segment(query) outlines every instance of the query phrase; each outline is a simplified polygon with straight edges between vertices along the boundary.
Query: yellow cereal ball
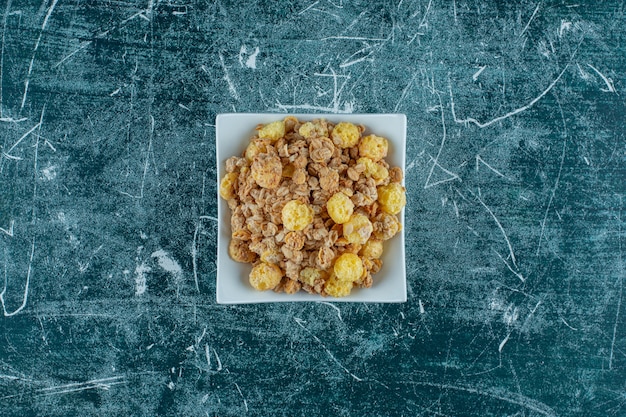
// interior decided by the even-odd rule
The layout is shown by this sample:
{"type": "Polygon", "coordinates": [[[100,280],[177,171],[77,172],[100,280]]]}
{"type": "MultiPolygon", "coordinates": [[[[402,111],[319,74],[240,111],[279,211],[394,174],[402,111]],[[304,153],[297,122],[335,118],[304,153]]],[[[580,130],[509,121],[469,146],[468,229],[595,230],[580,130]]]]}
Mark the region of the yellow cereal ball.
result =
{"type": "Polygon", "coordinates": [[[259,154],[254,159],[254,161],[251,166],[252,176],[258,185],[264,188],[272,189],[278,187],[279,184],[282,177],[283,169],[282,163],[279,157],[275,155],[263,154],[259,154]]]}
{"type": "Polygon", "coordinates": [[[357,213],[352,215],[348,222],[343,224],[343,235],[349,243],[356,244],[365,244],[370,237],[373,231],[373,226],[368,217],[362,214],[357,213]]]}
{"type": "Polygon", "coordinates": [[[259,138],[271,139],[271,141],[275,141],[285,136],[285,125],[284,121],[276,121],[265,125],[262,128],[258,130],[258,134],[259,138]]]}
{"type": "Polygon", "coordinates": [[[282,222],[285,228],[292,231],[298,231],[302,230],[312,223],[313,217],[313,211],[310,206],[298,200],[291,200],[286,204],[282,210],[282,222]]]}
{"type": "Polygon", "coordinates": [[[377,187],[378,197],[378,201],[381,209],[385,212],[391,214],[398,214],[406,204],[405,188],[400,183],[389,183],[388,185],[377,187]]]}
{"type": "Polygon", "coordinates": [[[235,189],[234,187],[237,182],[238,174],[233,172],[234,173],[229,173],[224,176],[220,184],[219,192],[221,197],[226,200],[229,200],[235,197],[235,189]]]}
{"type": "Polygon", "coordinates": [[[328,200],[326,205],[327,211],[329,215],[335,223],[340,224],[346,223],[349,220],[353,213],[354,205],[350,198],[342,192],[337,192],[328,200]]]}
{"type": "Polygon", "coordinates": [[[368,177],[371,177],[378,182],[385,180],[389,175],[388,170],[382,165],[377,163],[368,157],[362,157],[357,160],[357,165],[362,164],[365,168],[364,174],[368,177]]]}
{"type": "Polygon", "coordinates": [[[253,268],[249,276],[250,285],[257,290],[263,291],[275,288],[281,281],[283,274],[278,265],[262,262],[253,268]]]}
{"type": "Polygon", "coordinates": [[[311,138],[316,136],[320,137],[324,137],[328,135],[328,130],[326,124],[323,120],[314,120],[316,121],[303,123],[297,132],[305,138],[311,138]]]}
{"type": "Polygon", "coordinates": [[[363,137],[359,145],[359,154],[360,156],[369,158],[374,161],[378,161],[383,158],[387,156],[388,150],[388,142],[385,138],[374,135],[367,135],[369,136],[363,137]]]}
{"type": "Polygon", "coordinates": [[[263,251],[260,257],[261,261],[272,264],[274,263],[278,263],[283,258],[282,253],[275,249],[268,249],[264,251],[263,251]]]}
{"type": "Polygon", "coordinates": [[[314,286],[317,280],[323,279],[326,274],[325,272],[316,268],[310,267],[306,267],[301,270],[299,276],[299,280],[303,283],[314,286]]]}
{"type": "Polygon", "coordinates": [[[338,298],[348,296],[353,288],[353,281],[342,281],[338,280],[334,274],[333,273],[325,283],[324,290],[327,295],[338,298]]]}
{"type": "Polygon", "coordinates": [[[367,241],[361,250],[360,254],[364,257],[370,259],[377,259],[381,257],[383,253],[383,242],[380,240],[372,238],[367,241]]]}
{"type": "Polygon", "coordinates": [[[353,282],[358,280],[363,274],[364,269],[363,264],[358,255],[351,253],[345,253],[337,258],[333,267],[333,271],[336,277],[340,281],[344,281],[353,282]]]}
{"type": "Polygon", "coordinates": [[[332,135],[332,139],[335,144],[336,145],[342,148],[349,148],[354,146],[358,143],[360,136],[360,132],[359,128],[355,125],[351,123],[347,122],[341,122],[336,125],[333,130],[332,135]]]}

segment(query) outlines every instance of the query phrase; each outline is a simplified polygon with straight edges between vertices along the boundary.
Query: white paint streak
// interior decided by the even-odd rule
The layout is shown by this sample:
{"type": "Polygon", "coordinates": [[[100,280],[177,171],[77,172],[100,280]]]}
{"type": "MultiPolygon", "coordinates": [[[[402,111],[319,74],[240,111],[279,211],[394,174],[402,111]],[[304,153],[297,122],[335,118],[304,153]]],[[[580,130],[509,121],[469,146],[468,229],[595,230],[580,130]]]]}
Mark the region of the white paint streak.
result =
{"type": "Polygon", "coordinates": [[[341,322],[342,320],[341,311],[339,307],[329,302],[319,302],[319,304],[322,304],[327,305],[331,307],[337,311],[338,317],[341,322]]]}
{"type": "Polygon", "coordinates": [[[616,90],[613,84],[613,80],[609,78],[608,78],[600,72],[597,68],[590,64],[586,64],[592,69],[602,78],[605,83],[607,87],[606,89],[602,88],[601,87],[601,91],[606,92],[616,93],[616,90]]]}
{"type": "Polygon", "coordinates": [[[16,147],[27,137],[41,126],[41,122],[40,122],[36,124],[19,138],[8,150],[6,153],[7,154],[3,153],[4,156],[9,156],[10,152],[16,147]]]}
{"type": "Polygon", "coordinates": [[[536,7],[529,20],[524,28],[520,34],[519,37],[522,37],[529,27],[534,18],[538,11],[541,3],[539,3],[536,7]]]}
{"type": "Polygon", "coordinates": [[[562,20],[561,23],[559,30],[559,37],[562,37],[564,32],[570,30],[572,26],[572,23],[568,21],[562,20]]]}
{"type": "Polygon", "coordinates": [[[58,166],[54,165],[51,165],[41,170],[44,179],[50,181],[56,178],[57,174],[56,170],[58,166]]]}
{"type": "Polygon", "coordinates": [[[317,341],[331,359],[334,362],[340,367],[349,375],[354,379],[359,382],[363,381],[363,379],[350,372],[346,367],[341,364],[320,339],[308,330],[304,325],[305,321],[301,319],[294,316],[294,321],[317,341]]]}
{"type": "Polygon", "coordinates": [[[59,0],[53,0],[44,18],[41,30],[38,38],[36,42],[34,47],[32,57],[29,66],[26,78],[24,82],[24,91],[21,104],[20,109],[24,108],[28,92],[29,84],[32,71],[34,64],[36,53],[40,44],[41,39],[44,32],[48,23],[48,21],[58,1],[59,0]]]}
{"type": "Polygon", "coordinates": [[[8,229],[0,228],[0,231],[4,233],[10,237],[13,237],[14,235],[14,228],[15,220],[11,220],[8,229]]]}
{"type": "Polygon", "coordinates": [[[618,210],[618,247],[619,251],[618,268],[619,279],[618,280],[619,291],[612,338],[610,350],[609,363],[609,369],[612,370],[613,363],[614,351],[618,327],[620,313],[622,304],[623,292],[623,282],[624,272],[622,254],[622,239],[621,216],[622,198],[620,195],[620,206],[618,210]]]}
{"type": "Polygon", "coordinates": [[[252,69],[256,69],[256,58],[260,51],[259,47],[256,47],[252,54],[247,59],[245,64],[248,68],[252,69]]]}
{"type": "Polygon", "coordinates": [[[223,55],[219,52],[219,57],[222,68],[224,73],[224,77],[223,78],[227,83],[229,91],[231,95],[235,100],[239,100],[239,95],[236,89],[234,84],[231,79],[227,68],[224,61],[223,55]]]}
{"type": "Polygon", "coordinates": [[[515,255],[510,241],[502,225],[491,209],[489,208],[479,196],[476,197],[480,203],[487,211],[491,216],[495,222],[502,234],[507,244],[509,251],[511,259],[512,259],[513,265],[517,267],[515,255]]]}
{"type": "Polygon", "coordinates": [[[140,296],[144,294],[147,289],[146,273],[151,272],[151,268],[143,263],[136,267],[135,272],[135,295],[140,296]]]}
{"type": "Polygon", "coordinates": [[[475,72],[472,77],[473,81],[477,81],[478,78],[487,67],[486,65],[482,66],[481,66],[478,71],[475,72]]]}
{"type": "Polygon", "coordinates": [[[493,167],[485,161],[482,158],[478,153],[476,156],[476,170],[478,173],[479,169],[479,163],[481,163],[484,165],[499,176],[505,179],[509,180],[509,178],[493,167]]]}
{"type": "Polygon", "coordinates": [[[7,288],[8,281],[6,263],[5,266],[4,287],[0,294],[0,303],[2,304],[3,312],[5,317],[9,317],[15,315],[25,308],[28,298],[30,281],[32,269],[32,265],[35,247],[35,238],[33,237],[30,256],[26,279],[24,287],[24,292],[23,299],[21,305],[17,309],[12,312],[7,311],[4,298],[7,288]]]}
{"type": "Polygon", "coordinates": [[[246,412],[248,412],[249,411],[247,403],[247,401],[243,395],[243,394],[238,384],[236,383],[234,383],[243,401],[246,412]]]}
{"type": "Polygon", "coordinates": [[[508,341],[510,337],[511,333],[510,333],[504,338],[499,345],[498,350],[501,353],[505,345],[508,341]]]}
{"type": "Polygon", "coordinates": [[[439,158],[442,152],[445,142],[447,134],[444,113],[443,105],[440,97],[438,93],[437,94],[439,98],[441,115],[442,127],[442,138],[438,152],[436,156],[433,160],[433,163],[429,172],[424,188],[427,189],[440,184],[458,179],[460,179],[459,176],[444,168],[439,164],[439,158]],[[430,181],[434,171],[436,167],[440,168],[443,171],[449,175],[449,177],[443,179],[432,183],[430,181]]]}
{"type": "Polygon", "coordinates": [[[432,387],[442,390],[448,390],[465,392],[506,402],[510,404],[516,405],[547,417],[557,417],[557,415],[550,407],[545,404],[533,399],[517,393],[513,393],[505,390],[489,388],[478,388],[469,386],[449,384],[443,384],[432,382],[420,381],[418,382],[410,382],[414,385],[432,387]]]}
{"type": "Polygon", "coordinates": [[[540,253],[540,249],[548,214],[555,196],[557,188],[559,184],[561,176],[565,158],[567,142],[567,137],[568,135],[564,116],[561,104],[557,101],[559,107],[563,124],[564,132],[562,151],[560,162],[559,169],[555,183],[552,189],[551,195],[548,204],[544,213],[544,217],[542,222],[541,227],[538,245],[536,253],[537,257],[540,253]]]}
{"type": "Polygon", "coordinates": [[[450,85],[449,90],[451,101],[451,109],[454,121],[457,123],[468,125],[470,122],[480,128],[484,128],[513,116],[529,109],[535,105],[540,100],[556,85],[570,65],[568,63],[558,75],[555,80],[551,82],[549,86],[535,98],[525,105],[501,116],[495,118],[487,122],[483,123],[474,118],[458,119],[455,113],[455,105],[451,86],[450,85]]]}
{"type": "Polygon", "coordinates": [[[241,67],[246,67],[252,69],[256,69],[256,62],[257,56],[260,51],[259,47],[255,47],[251,54],[249,53],[246,45],[242,45],[240,49],[239,55],[238,59],[241,67]]]}
{"type": "Polygon", "coordinates": [[[93,41],[83,41],[79,46],[79,47],[72,52],[67,55],[54,65],[52,68],[56,68],[61,65],[72,57],[77,53],[84,49],[93,43],[91,42],[93,41]]]}
{"type": "Polygon", "coordinates": [[[164,250],[160,249],[152,253],[151,256],[152,258],[156,258],[158,264],[162,269],[171,274],[172,274],[175,279],[181,279],[183,274],[182,268],[178,262],[174,259],[164,250]]]}
{"type": "Polygon", "coordinates": [[[197,292],[199,292],[199,283],[197,269],[197,239],[198,233],[200,226],[199,222],[196,226],[194,233],[191,250],[192,262],[194,281],[197,292]]]}

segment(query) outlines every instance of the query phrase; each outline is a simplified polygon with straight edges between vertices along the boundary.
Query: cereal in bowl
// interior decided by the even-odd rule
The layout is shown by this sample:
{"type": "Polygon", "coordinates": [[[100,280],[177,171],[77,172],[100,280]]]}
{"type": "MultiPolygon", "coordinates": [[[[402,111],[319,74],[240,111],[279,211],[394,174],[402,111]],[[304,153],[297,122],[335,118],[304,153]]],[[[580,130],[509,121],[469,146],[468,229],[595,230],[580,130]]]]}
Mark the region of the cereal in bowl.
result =
{"type": "Polygon", "coordinates": [[[348,122],[332,123],[322,118],[304,122],[292,116],[259,126],[240,156],[232,156],[225,161],[226,171],[219,184],[219,193],[231,209],[231,240],[228,253],[234,261],[251,264],[250,285],[258,291],[271,290],[290,294],[300,291],[332,297],[346,297],[355,288],[370,288],[375,282],[373,277],[381,268],[384,242],[394,237],[401,229],[399,215],[406,202],[405,189],[402,185],[403,174],[400,167],[390,167],[385,159],[389,151],[389,143],[386,138],[371,133],[364,136],[365,127],[348,122]]]}

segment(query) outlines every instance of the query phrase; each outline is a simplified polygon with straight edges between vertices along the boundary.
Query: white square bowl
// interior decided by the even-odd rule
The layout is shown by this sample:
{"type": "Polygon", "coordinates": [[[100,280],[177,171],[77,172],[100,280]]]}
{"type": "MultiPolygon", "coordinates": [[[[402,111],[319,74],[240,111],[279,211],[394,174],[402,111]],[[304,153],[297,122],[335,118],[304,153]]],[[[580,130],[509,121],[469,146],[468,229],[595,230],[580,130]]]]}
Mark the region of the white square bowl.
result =
{"type": "MultiPolygon", "coordinates": [[[[277,293],[270,291],[256,291],[249,283],[248,278],[252,265],[234,262],[228,254],[228,248],[231,237],[230,222],[231,212],[226,202],[219,195],[219,183],[225,172],[225,160],[234,155],[240,156],[254,134],[256,125],[283,119],[288,114],[248,113],[229,113],[216,115],[216,149],[218,192],[218,225],[216,298],[218,304],[235,304],[273,302],[319,301],[334,302],[405,302],[407,298],[405,262],[405,242],[404,227],[402,231],[384,244],[383,265],[380,271],[373,276],[373,285],[369,288],[354,288],[349,296],[340,298],[326,297],[311,294],[301,291],[295,294],[277,293]]],[[[392,166],[398,166],[405,170],[406,116],[402,114],[291,114],[300,120],[307,121],[323,118],[334,123],[343,121],[364,125],[367,129],[364,134],[372,133],[387,138],[389,142],[389,151],[386,161],[392,166]]],[[[404,225],[404,208],[400,214],[400,222],[404,225]]]]}

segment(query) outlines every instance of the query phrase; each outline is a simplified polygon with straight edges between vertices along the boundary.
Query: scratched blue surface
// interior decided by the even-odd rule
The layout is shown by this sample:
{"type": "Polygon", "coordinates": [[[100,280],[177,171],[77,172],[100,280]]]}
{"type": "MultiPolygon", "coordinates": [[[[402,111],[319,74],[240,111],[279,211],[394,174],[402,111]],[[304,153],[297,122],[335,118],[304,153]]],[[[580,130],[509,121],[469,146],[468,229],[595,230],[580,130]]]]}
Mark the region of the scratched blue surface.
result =
{"type": "Polygon", "coordinates": [[[626,416],[625,202],[626,198],[626,12],[623,2],[516,2],[446,0],[233,2],[12,0],[1,4],[0,107],[0,408],[3,416],[51,415],[222,416],[262,415],[507,416],[626,416]],[[408,116],[407,173],[408,207],[406,226],[409,302],[398,305],[317,303],[222,306],[215,304],[216,208],[215,114],[229,112],[402,112],[408,116]]]}

